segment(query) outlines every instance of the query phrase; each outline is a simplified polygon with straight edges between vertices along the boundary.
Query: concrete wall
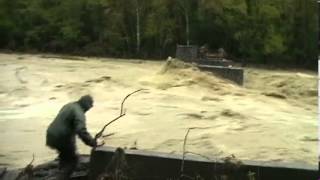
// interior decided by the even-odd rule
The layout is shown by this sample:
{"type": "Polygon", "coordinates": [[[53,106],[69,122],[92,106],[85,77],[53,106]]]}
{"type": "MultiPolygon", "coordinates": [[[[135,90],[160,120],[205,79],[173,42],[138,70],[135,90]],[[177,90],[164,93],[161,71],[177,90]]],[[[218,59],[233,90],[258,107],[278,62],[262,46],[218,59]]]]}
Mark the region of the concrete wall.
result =
{"type": "Polygon", "coordinates": [[[182,45],[177,45],[176,54],[176,58],[189,62],[195,61],[198,57],[198,47],[196,46],[191,46],[193,45],[188,46],[182,45]]]}
{"type": "Polygon", "coordinates": [[[205,65],[198,65],[199,68],[206,71],[209,71],[217,75],[230,80],[240,85],[243,85],[244,79],[244,73],[242,68],[230,67],[217,66],[205,65]]]}
{"type": "Polygon", "coordinates": [[[188,46],[178,45],[177,47],[176,54],[176,58],[180,59],[187,62],[193,62],[197,63],[199,68],[203,70],[209,71],[223,78],[228,79],[240,85],[243,85],[244,79],[244,73],[242,68],[239,68],[227,67],[232,64],[232,61],[220,59],[214,59],[202,58],[202,59],[198,57],[198,47],[196,46],[188,46]]]}
{"type": "Polygon", "coordinates": [[[200,59],[196,61],[197,64],[202,65],[209,65],[216,66],[220,66],[229,67],[227,66],[232,65],[232,61],[228,60],[221,59],[217,60],[216,60],[200,59]]]}
{"type": "MultiPolygon", "coordinates": [[[[234,167],[230,165],[226,164],[221,161],[210,161],[204,158],[189,155],[185,158],[184,173],[185,174],[194,178],[198,175],[205,179],[215,179],[216,177],[221,178],[222,174],[227,174],[229,180],[248,180],[248,173],[252,172],[256,180],[282,180],[286,179],[291,180],[299,180],[316,179],[317,175],[317,167],[312,167],[302,164],[298,165],[278,164],[271,164],[248,161],[244,161],[242,165],[238,167],[234,167]]],[[[131,177],[133,179],[146,179],[150,180],[157,179],[176,179],[180,176],[180,172],[182,159],[181,155],[177,155],[147,151],[139,150],[126,150],[126,156],[127,162],[132,172],[131,177]]],[[[90,164],[89,179],[94,180],[106,167],[116,149],[108,147],[101,147],[92,152],[90,164]]]]}

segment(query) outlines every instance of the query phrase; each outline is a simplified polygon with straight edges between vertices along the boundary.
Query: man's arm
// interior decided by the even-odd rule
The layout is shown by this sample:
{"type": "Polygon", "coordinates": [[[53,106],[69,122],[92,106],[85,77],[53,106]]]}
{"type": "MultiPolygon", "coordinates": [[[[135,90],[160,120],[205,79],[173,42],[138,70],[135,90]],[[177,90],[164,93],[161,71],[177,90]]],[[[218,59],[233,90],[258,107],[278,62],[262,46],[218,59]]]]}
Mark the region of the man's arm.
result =
{"type": "Polygon", "coordinates": [[[86,119],[84,113],[80,112],[76,112],[75,119],[75,128],[76,132],[82,141],[87,145],[93,147],[97,146],[97,144],[95,140],[88,132],[86,126],[86,119]]]}

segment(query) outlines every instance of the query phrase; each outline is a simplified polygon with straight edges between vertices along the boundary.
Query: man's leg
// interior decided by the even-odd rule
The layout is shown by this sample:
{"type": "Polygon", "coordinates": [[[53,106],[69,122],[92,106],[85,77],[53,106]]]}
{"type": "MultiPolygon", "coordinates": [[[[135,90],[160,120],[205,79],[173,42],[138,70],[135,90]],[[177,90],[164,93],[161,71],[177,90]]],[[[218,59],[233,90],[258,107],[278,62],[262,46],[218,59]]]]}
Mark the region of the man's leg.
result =
{"type": "Polygon", "coordinates": [[[72,173],[75,169],[77,165],[78,161],[78,157],[76,153],[76,148],[74,144],[72,143],[68,144],[67,144],[59,150],[59,158],[60,172],[58,178],[60,180],[68,180],[72,173]]]}

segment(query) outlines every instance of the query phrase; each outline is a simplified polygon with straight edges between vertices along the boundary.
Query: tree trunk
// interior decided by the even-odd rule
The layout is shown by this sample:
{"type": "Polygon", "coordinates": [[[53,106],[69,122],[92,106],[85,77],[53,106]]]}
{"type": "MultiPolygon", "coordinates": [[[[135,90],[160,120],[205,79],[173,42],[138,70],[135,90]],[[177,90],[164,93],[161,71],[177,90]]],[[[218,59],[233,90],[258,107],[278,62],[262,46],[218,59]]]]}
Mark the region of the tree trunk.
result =
{"type": "Polygon", "coordinates": [[[140,12],[138,0],[136,2],[136,29],[137,33],[136,31],[137,35],[136,33],[137,38],[137,42],[136,51],[138,55],[140,51],[140,12]]]}
{"type": "Polygon", "coordinates": [[[188,12],[185,12],[186,27],[186,37],[187,45],[188,47],[190,43],[189,38],[189,17],[188,12]]]}
{"type": "Polygon", "coordinates": [[[187,45],[188,47],[190,45],[189,34],[189,16],[188,12],[185,12],[186,24],[186,31],[187,45]]]}

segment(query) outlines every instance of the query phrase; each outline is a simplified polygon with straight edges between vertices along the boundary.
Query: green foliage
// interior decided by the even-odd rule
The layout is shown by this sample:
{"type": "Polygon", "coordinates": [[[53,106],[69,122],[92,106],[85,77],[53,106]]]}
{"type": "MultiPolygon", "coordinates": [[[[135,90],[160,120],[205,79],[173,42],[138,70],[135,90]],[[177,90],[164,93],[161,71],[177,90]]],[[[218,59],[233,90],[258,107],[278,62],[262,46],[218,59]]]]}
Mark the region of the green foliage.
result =
{"type": "Polygon", "coordinates": [[[164,1],[153,1],[152,7],[155,8],[155,12],[149,15],[147,19],[145,30],[145,41],[148,46],[147,50],[159,55],[160,56],[162,56],[170,45],[176,42],[175,32],[177,28],[175,24],[175,20],[170,13],[170,11],[169,7],[171,4],[170,0],[166,0],[164,1]]]}
{"type": "Polygon", "coordinates": [[[264,46],[264,49],[263,54],[267,56],[270,55],[280,55],[284,52],[286,47],[284,45],[284,38],[281,34],[271,31],[266,38],[264,46]]]}
{"type": "Polygon", "coordinates": [[[317,5],[316,1],[310,0],[179,0],[175,1],[169,0],[79,0],[75,1],[69,0],[0,0],[0,48],[18,50],[33,50],[94,55],[128,56],[162,58],[174,54],[176,45],[188,42],[199,45],[208,44],[210,49],[214,50],[223,47],[230,56],[241,58],[250,59],[258,63],[291,63],[310,67],[316,65],[318,28],[317,5]],[[137,55],[137,47],[140,51],[137,55]]]}

